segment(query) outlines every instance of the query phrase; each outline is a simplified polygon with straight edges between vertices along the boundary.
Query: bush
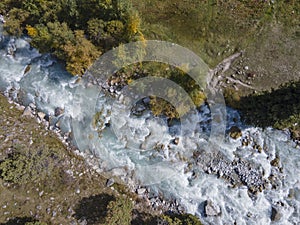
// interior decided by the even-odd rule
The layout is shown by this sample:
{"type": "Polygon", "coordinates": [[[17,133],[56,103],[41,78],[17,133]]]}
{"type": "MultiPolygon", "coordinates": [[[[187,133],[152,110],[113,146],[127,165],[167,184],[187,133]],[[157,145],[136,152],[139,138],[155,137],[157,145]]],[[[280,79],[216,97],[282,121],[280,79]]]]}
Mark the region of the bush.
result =
{"type": "Polygon", "coordinates": [[[202,225],[202,224],[197,217],[190,214],[183,214],[179,215],[164,215],[160,218],[159,219],[160,224],[167,225],[202,225]]]}
{"type": "Polygon", "coordinates": [[[108,212],[105,221],[104,225],[129,225],[131,224],[132,216],[133,205],[132,200],[131,200],[127,197],[118,197],[115,201],[111,201],[108,205],[107,210],[108,208],[108,212]]]}
{"type": "Polygon", "coordinates": [[[0,163],[0,176],[4,181],[9,182],[20,185],[25,183],[38,181],[43,180],[47,177],[51,175],[55,169],[55,165],[59,160],[58,154],[50,149],[38,149],[32,150],[28,148],[20,147],[17,146],[12,153],[8,155],[6,159],[0,163]]]}

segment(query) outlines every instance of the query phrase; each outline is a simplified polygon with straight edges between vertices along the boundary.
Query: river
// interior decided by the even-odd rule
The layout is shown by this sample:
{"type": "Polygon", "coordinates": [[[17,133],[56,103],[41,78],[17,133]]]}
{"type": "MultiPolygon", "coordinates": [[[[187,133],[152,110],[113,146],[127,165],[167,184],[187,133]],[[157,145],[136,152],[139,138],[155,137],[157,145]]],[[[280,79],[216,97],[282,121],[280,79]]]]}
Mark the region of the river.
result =
{"type": "Polygon", "coordinates": [[[62,132],[72,134],[74,144],[88,155],[96,155],[95,166],[102,172],[109,172],[119,177],[129,184],[138,184],[148,188],[153,196],[161,194],[167,199],[176,199],[189,213],[196,214],[205,224],[270,224],[273,220],[280,224],[300,224],[300,149],[290,138],[289,131],[281,131],[270,128],[265,129],[249,126],[241,121],[239,113],[227,107],[226,134],[223,141],[217,145],[210,145],[209,138],[211,130],[211,115],[210,108],[204,104],[198,111],[187,116],[185,122],[194,128],[187,132],[181,132],[180,124],[174,122],[170,127],[166,119],[153,117],[147,109],[141,116],[136,116],[126,110],[121,101],[117,102],[89,80],[71,76],[58,61],[49,54],[41,54],[29,44],[27,38],[16,38],[3,35],[2,27],[0,27],[0,91],[10,99],[26,106],[33,102],[39,111],[51,116],[50,126],[59,126],[62,132]],[[236,139],[229,137],[229,130],[233,127],[241,128],[242,136],[236,139]],[[57,108],[64,109],[63,114],[54,116],[57,108]],[[113,117],[115,126],[110,126],[113,117]],[[97,121],[93,116],[98,112],[97,121]],[[128,139],[129,134],[134,138],[128,139]]]}

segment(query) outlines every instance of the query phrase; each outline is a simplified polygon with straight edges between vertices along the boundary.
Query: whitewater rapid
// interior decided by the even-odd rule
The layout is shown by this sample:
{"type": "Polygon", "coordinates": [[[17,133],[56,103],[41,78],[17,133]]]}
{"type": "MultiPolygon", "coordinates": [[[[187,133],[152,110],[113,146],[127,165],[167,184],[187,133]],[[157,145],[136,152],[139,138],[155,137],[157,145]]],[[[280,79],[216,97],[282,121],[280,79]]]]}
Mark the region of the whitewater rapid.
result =
{"type": "Polygon", "coordinates": [[[12,100],[28,106],[32,101],[39,111],[51,116],[51,126],[59,126],[63,133],[73,133],[73,142],[84,152],[98,157],[96,166],[103,172],[108,171],[120,177],[127,182],[139,182],[139,185],[149,188],[154,195],[162,194],[166,198],[176,199],[188,212],[199,216],[204,223],[209,224],[271,224],[271,216],[275,209],[279,219],[274,223],[281,224],[300,224],[300,150],[291,139],[288,131],[280,131],[269,128],[264,130],[260,128],[248,126],[242,123],[238,111],[227,108],[227,131],[233,126],[239,127],[242,131],[242,136],[236,140],[229,137],[228,132],[223,142],[216,145],[211,145],[208,140],[211,116],[208,106],[203,106],[199,112],[188,115],[186,121],[192,125],[196,124],[196,128],[186,133],[180,133],[180,125],[175,123],[170,127],[164,118],[155,118],[146,110],[142,116],[135,116],[128,112],[122,104],[122,99],[116,100],[106,94],[98,87],[87,80],[71,76],[55,58],[48,54],[41,54],[35,49],[31,47],[26,38],[16,38],[3,35],[2,27],[0,25],[0,91],[12,100]],[[242,159],[253,167],[253,171],[262,175],[262,180],[266,183],[262,191],[255,194],[250,194],[247,185],[243,184],[235,186],[221,174],[210,170],[205,163],[208,159],[201,159],[201,155],[205,157],[214,157],[219,153],[223,156],[221,163],[229,165],[236,159],[242,159]],[[208,200],[214,203],[216,215],[212,216],[206,215],[204,207],[208,200]],[[58,107],[65,110],[63,114],[55,117],[55,111],[58,107]],[[276,158],[280,159],[279,165],[274,166],[270,163],[276,158]],[[109,126],[111,119],[115,119],[114,126],[109,126]],[[194,155],[201,151],[200,158],[194,155]],[[97,120],[92,116],[98,112],[97,120]],[[255,146],[260,146],[262,150],[258,151],[255,146]],[[267,183],[273,177],[277,180],[267,183]],[[173,143],[177,137],[179,142],[173,143]]]}

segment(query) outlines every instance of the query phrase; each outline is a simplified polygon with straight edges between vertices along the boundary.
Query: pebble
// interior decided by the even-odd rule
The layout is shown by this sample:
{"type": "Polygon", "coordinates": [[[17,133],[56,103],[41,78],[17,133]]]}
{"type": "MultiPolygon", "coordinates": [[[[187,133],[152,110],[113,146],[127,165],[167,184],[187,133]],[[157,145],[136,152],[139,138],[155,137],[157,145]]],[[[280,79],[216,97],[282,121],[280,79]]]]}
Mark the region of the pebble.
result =
{"type": "Polygon", "coordinates": [[[24,110],[22,115],[28,117],[32,117],[33,115],[30,107],[26,107],[25,110],[24,110]]]}
{"type": "Polygon", "coordinates": [[[78,187],[75,191],[76,194],[80,194],[80,192],[81,192],[79,188],[78,187]]]}
{"type": "Polygon", "coordinates": [[[142,195],[146,192],[146,188],[139,188],[138,190],[137,188],[137,193],[138,195],[142,195]]]}
{"type": "Polygon", "coordinates": [[[24,111],[25,110],[25,106],[20,105],[16,105],[16,109],[20,111],[24,111]]]}
{"type": "Polygon", "coordinates": [[[31,109],[36,109],[36,105],[34,103],[30,103],[29,106],[31,109]]]}
{"type": "Polygon", "coordinates": [[[113,178],[111,178],[107,180],[106,185],[107,187],[111,187],[115,182],[113,178]]]}
{"type": "Polygon", "coordinates": [[[40,119],[43,120],[45,118],[46,114],[42,112],[38,112],[37,114],[40,119]]]}

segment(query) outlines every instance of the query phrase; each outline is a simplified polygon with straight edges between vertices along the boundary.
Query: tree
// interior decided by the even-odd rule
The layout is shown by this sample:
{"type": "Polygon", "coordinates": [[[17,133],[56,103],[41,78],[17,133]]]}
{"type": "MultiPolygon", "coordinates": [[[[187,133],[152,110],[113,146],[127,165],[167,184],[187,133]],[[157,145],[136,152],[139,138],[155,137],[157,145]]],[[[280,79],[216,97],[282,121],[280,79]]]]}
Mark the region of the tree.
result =
{"type": "Polygon", "coordinates": [[[45,179],[50,174],[54,171],[55,166],[54,165],[55,157],[57,157],[57,153],[51,150],[39,149],[36,151],[31,151],[31,149],[18,146],[16,146],[12,154],[8,155],[9,156],[0,163],[0,176],[4,181],[13,183],[18,184],[24,184],[28,182],[32,182],[45,179]]]}
{"type": "Polygon", "coordinates": [[[105,28],[106,24],[102,19],[98,19],[94,18],[90,20],[89,20],[87,24],[88,24],[88,34],[90,38],[93,42],[94,43],[100,45],[102,40],[103,41],[106,38],[107,34],[105,31],[105,28]]]}
{"type": "Polygon", "coordinates": [[[99,57],[101,53],[91,42],[86,39],[84,35],[84,31],[80,30],[76,30],[78,31],[75,31],[75,40],[72,42],[70,41],[62,47],[66,55],[66,67],[69,72],[74,75],[82,75],[89,66],[91,66],[94,61],[99,57]]]}
{"type": "Polygon", "coordinates": [[[107,215],[105,219],[105,225],[130,225],[131,223],[132,218],[133,202],[127,197],[122,197],[124,196],[118,198],[114,201],[111,201],[108,205],[107,210],[108,208],[108,212],[107,215]]]}
{"type": "Polygon", "coordinates": [[[5,30],[10,34],[13,35],[17,36],[21,36],[23,32],[23,28],[22,26],[25,20],[28,18],[29,14],[29,13],[21,9],[17,8],[12,8],[9,12],[9,16],[6,20],[6,22],[4,25],[5,30]]]}

